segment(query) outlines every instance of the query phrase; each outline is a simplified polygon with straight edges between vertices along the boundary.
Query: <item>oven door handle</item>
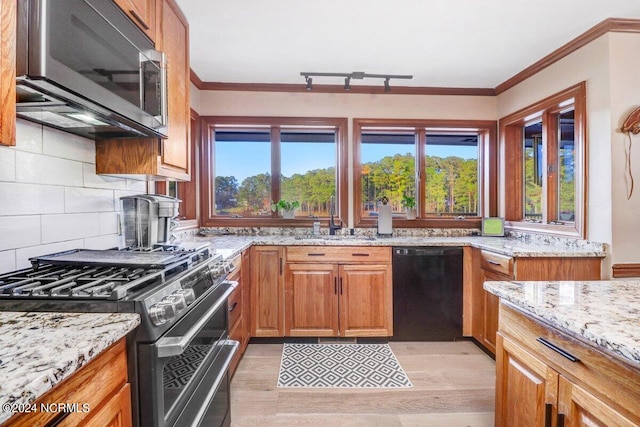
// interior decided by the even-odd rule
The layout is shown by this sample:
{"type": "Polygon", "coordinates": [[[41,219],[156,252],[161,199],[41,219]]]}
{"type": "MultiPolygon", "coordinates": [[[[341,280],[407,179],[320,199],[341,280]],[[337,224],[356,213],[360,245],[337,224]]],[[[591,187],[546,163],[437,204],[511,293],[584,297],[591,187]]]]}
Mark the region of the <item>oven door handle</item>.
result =
{"type": "MultiPolygon", "coordinates": [[[[228,348],[228,353],[222,368],[218,372],[215,381],[204,400],[204,402],[211,402],[225,377],[233,358],[239,346],[239,342],[234,340],[227,339],[224,346],[228,348]]],[[[190,426],[201,426],[209,405],[202,405],[190,426]]]]}
{"type": "Polygon", "coordinates": [[[175,356],[182,354],[186,349],[189,344],[215,313],[227,300],[231,293],[235,290],[238,285],[238,281],[225,281],[220,284],[227,284],[229,287],[224,293],[215,303],[194,325],[187,333],[181,336],[171,337],[164,337],[159,339],[156,344],[159,359],[160,358],[175,356]]]}

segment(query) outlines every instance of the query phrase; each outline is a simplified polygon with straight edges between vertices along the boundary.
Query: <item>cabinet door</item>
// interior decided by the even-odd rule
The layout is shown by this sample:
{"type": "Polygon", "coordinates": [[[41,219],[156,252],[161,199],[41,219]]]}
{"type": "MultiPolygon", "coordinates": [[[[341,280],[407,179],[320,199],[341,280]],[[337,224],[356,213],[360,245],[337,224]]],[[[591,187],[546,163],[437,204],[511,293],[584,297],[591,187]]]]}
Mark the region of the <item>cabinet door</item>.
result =
{"type": "Polygon", "coordinates": [[[161,49],[167,57],[168,125],[168,137],[162,143],[160,174],[178,179],[189,180],[190,140],[190,103],[189,98],[190,82],[188,22],[173,0],[163,0],[161,4],[160,25],[161,49]]]}
{"type": "Polygon", "coordinates": [[[80,424],[84,427],[132,427],[132,421],[131,400],[130,385],[127,383],[97,412],[91,416],[86,423],[80,424]]]}
{"type": "Polygon", "coordinates": [[[555,413],[559,375],[540,360],[510,340],[499,334],[497,338],[496,369],[497,374],[496,385],[496,427],[512,427],[551,426],[551,421],[555,413]]]}
{"type": "Polygon", "coordinates": [[[339,271],[339,327],[341,336],[349,337],[358,336],[362,337],[369,336],[393,336],[392,315],[393,311],[392,302],[392,276],[390,264],[381,264],[379,265],[341,265],[339,271]]]}
{"type": "Polygon", "coordinates": [[[251,314],[252,336],[259,337],[280,337],[284,335],[284,304],[283,263],[283,248],[275,246],[256,246],[252,248],[251,271],[251,314]]]}
{"type": "Polygon", "coordinates": [[[156,0],[115,0],[115,2],[130,18],[141,30],[145,32],[150,39],[155,42],[156,30],[156,10],[155,8],[156,0]]]}
{"type": "Polygon", "coordinates": [[[561,376],[559,381],[558,420],[558,425],[562,425],[560,419],[564,418],[564,426],[569,427],[605,427],[609,426],[626,427],[638,426],[638,420],[634,422],[614,409],[606,403],[570,381],[566,378],[561,376]]]}
{"type": "Polygon", "coordinates": [[[288,263],[286,268],[285,283],[285,336],[338,336],[338,266],[334,264],[304,264],[288,263]]]}
{"type": "Polygon", "coordinates": [[[16,64],[16,22],[17,16],[15,0],[0,2],[0,102],[0,144],[5,145],[15,145],[15,135],[16,113],[15,104],[16,94],[15,90],[16,64]]]}
{"type": "MultiPolygon", "coordinates": [[[[495,354],[496,350],[496,334],[498,329],[499,309],[499,298],[483,289],[483,307],[481,343],[489,350],[495,354]]],[[[483,270],[484,276],[484,281],[510,281],[512,278],[483,270]]]]}
{"type": "Polygon", "coordinates": [[[251,279],[251,261],[250,250],[246,250],[242,253],[241,264],[241,270],[240,274],[242,283],[242,306],[244,307],[243,312],[243,343],[242,352],[244,353],[248,344],[251,334],[251,319],[252,317],[250,307],[251,279]]]}

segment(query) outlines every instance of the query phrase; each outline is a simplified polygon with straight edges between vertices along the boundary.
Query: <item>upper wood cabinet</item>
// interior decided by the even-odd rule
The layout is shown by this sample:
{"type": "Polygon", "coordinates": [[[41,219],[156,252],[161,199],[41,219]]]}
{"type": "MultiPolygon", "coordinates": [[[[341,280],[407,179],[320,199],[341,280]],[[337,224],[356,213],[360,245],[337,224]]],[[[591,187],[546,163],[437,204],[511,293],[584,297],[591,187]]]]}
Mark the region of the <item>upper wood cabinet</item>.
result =
{"type": "Polygon", "coordinates": [[[17,16],[15,0],[5,1],[0,2],[0,98],[1,102],[0,107],[0,144],[5,145],[15,145],[15,135],[16,113],[15,103],[16,99],[15,85],[16,71],[16,22],[17,16]]]}
{"type": "Polygon", "coordinates": [[[155,42],[156,36],[156,0],[115,0],[115,2],[130,18],[141,30],[145,32],[150,39],[155,42]]]}
{"type": "Polygon", "coordinates": [[[189,33],[187,21],[174,0],[161,0],[156,5],[156,48],[165,53],[167,58],[168,133],[167,139],[128,139],[100,140],[96,141],[96,172],[100,174],[129,176],[135,179],[162,180],[166,179],[190,181],[190,156],[191,150],[190,127],[190,104],[189,33]]]}

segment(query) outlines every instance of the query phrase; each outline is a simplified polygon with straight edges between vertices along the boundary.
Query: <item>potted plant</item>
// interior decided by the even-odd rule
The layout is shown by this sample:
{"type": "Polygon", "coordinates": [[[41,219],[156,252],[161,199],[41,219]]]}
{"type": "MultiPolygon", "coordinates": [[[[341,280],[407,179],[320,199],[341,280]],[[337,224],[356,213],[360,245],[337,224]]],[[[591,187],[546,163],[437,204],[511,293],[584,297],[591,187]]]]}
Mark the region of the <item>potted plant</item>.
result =
{"type": "Polygon", "coordinates": [[[280,211],[283,218],[288,219],[293,219],[295,216],[295,209],[299,207],[300,203],[297,201],[292,201],[290,202],[286,200],[282,199],[276,203],[272,202],[271,207],[272,211],[280,211]]]}
{"type": "Polygon", "coordinates": [[[401,203],[405,207],[406,211],[406,218],[409,220],[415,220],[417,215],[416,212],[416,202],[414,197],[406,195],[404,195],[401,203]]]}

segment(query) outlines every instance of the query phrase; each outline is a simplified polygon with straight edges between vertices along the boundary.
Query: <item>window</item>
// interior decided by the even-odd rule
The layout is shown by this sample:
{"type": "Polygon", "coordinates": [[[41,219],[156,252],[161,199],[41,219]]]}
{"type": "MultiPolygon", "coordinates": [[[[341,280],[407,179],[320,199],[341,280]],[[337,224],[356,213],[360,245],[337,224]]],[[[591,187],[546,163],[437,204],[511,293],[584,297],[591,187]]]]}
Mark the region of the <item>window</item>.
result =
{"type": "Polygon", "coordinates": [[[343,119],[260,118],[205,117],[208,142],[203,152],[206,178],[205,193],[208,200],[203,222],[205,226],[234,226],[279,224],[284,221],[279,212],[273,212],[272,203],[280,200],[297,201],[299,205],[295,212],[295,218],[287,222],[287,226],[310,225],[314,216],[329,217],[329,201],[333,195],[338,205],[337,214],[346,219],[346,179],[340,179],[340,171],[347,168],[344,164],[346,144],[344,140],[346,123],[343,119]]]}
{"type": "Polygon", "coordinates": [[[489,191],[491,187],[496,185],[496,179],[489,164],[495,165],[495,152],[495,122],[370,120],[356,119],[354,123],[355,139],[355,157],[354,178],[356,215],[356,226],[374,226],[379,204],[384,196],[392,207],[395,225],[406,227],[423,227],[428,226],[469,228],[479,226],[478,217],[495,212],[496,203],[488,200],[495,197],[495,191],[489,191]],[[417,200],[418,221],[406,220],[403,199],[406,195],[417,200]],[[472,221],[460,222],[463,218],[476,219],[472,221]]]}
{"type": "Polygon", "coordinates": [[[505,192],[504,214],[509,226],[515,229],[532,230],[580,237],[584,238],[585,213],[584,208],[584,197],[586,186],[585,165],[586,151],[585,130],[586,126],[585,103],[585,84],[582,83],[502,119],[500,125],[504,150],[505,192]]]}

